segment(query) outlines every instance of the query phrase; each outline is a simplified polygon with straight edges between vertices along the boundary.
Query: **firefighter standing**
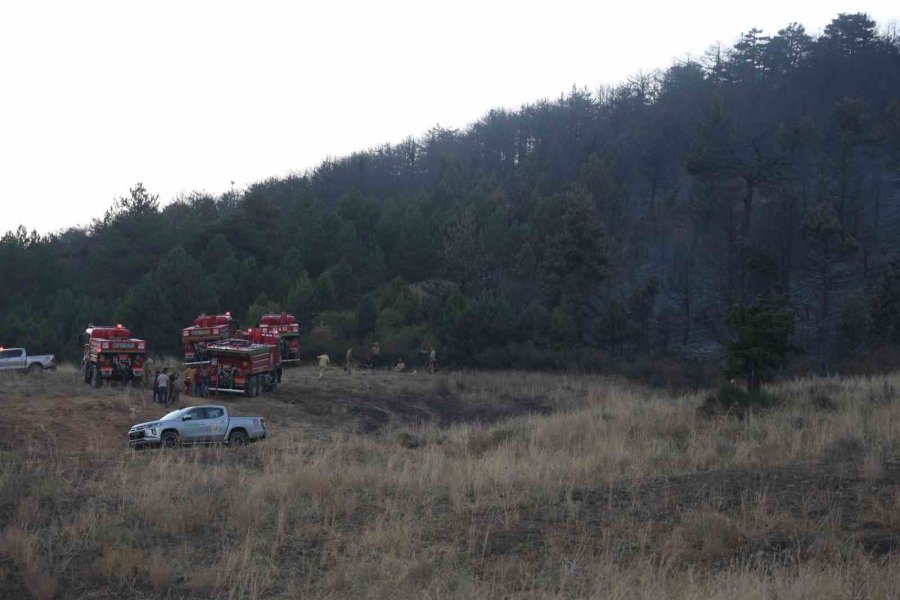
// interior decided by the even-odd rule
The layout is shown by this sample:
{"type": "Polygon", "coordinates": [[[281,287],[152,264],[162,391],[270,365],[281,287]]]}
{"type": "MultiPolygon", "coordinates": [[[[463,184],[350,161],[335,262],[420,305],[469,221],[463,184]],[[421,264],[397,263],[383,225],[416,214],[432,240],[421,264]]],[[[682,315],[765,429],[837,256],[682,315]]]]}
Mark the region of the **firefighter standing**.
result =
{"type": "Polygon", "coordinates": [[[185,372],[185,377],[183,381],[184,387],[184,393],[187,395],[191,395],[194,388],[194,383],[195,383],[198,370],[196,367],[188,367],[185,372]]]}
{"type": "Polygon", "coordinates": [[[434,373],[436,369],[436,352],[433,346],[429,346],[429,350],[421,349],[419,353],[425,355],[425,367],[429,372],[434,373]]]}
{"type": "Polygon", "coordinates": [[[212,380],[212,375],[209,369],[205,365],[202,369],[201,378],[202,382],[201,389],[201,393],[203,397],[208,397],[209,393],[209,387],[212,380]]]}
{"type": "Polygon", "coordinates": [[[153,401],[158,403],[159,399],[159,386],[160,370],[156,370],[153,380],[152,388],[153,390],[153,401]]]}
{"type": "Polygon", "coordinates": [[[353,361],[353,349],[351,346],[346,352],[344,369],[349,373],[352,373],[353,361]]]}
{"type": "Polygon", "coordinates": [[[205,374],[205,368],[203,369],[196,369],[194,376],[194,396],[199,397],[204,396],[205,374]]]}
{"type": "Polygon", "coordinates": [[[172,370],[172,375],[169,376],[169,384],[166,388],[165,395],[165,405],[167,406],[173,403],[178,392],[178,373],[172,370]]]}
{"type": "Polygon", "coordinates": [[[180,397],[180,389],[177,383],[178,378],[178,374],[175,372],[173,372],[170,382],[169,388],[169,392],[166,404],[178,404],[180,397]]]}
{"type": "Polygon", "coordinates": [[[371,349],[370,360],[372,368],[378,368],[378,366],[380,355],[380,346],[377,341],[373,343],[371,349]]]}
{"type": "Polygon", "coordinates": [[[164,367],[157,379],[158,383],[158,402],[161,404],[165,404],[167,400],[168,388],[169,382],[168,369],[164,367]]]}

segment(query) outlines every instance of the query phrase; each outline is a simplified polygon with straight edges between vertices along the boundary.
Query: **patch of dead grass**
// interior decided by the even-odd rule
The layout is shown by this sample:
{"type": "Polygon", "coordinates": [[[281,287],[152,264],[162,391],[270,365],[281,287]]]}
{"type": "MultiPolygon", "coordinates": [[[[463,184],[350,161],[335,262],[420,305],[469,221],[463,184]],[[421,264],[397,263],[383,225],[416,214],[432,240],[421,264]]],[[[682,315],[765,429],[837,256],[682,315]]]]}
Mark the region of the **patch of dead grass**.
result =
{"type": "MultiPolygon", "coordinates": [[[[78,597],[90,586],[107,585],[117,594],[243,597],[591,597],[601,590],[604,597],[801,597],[804,589],[837,598],[860,591],[874,595],[896,582],[897,556],[876,559],[856,553],[851,527],[866,526],[885,536],[899,535],[896,469],[889,458],[900,433],[900,405],[868,399],[894,387],[895,377],[815,380],[784,383],[769,390],[783,401],[778,408],[748,420],[697,417],[703,393],[675,397],[624,382],[592,376],[466,372],[436,378],[385,373],[348,375],[346,392],[450,397],[459,414],[498,415],[516,405],[553,407],[552,412],[441,427],[438,419],[360,436],[343,425],[305,437],[294,405],[271,400],[264,410],[279,415],[270,439],[236,454],[220,448],[134,453],[108,443],[75,447],[63,439],[42,445],[55,451],[24,453],[0,466],[0,556],[0,585],[31,595],[78,597]],[[826,480],[814,475],[841,467],[840,476],[826,480]],[[831,400],[826,408],[813,400],[823,393],[831,400]]],[[[134,402],[109,389],[71,400],[84,419],[98,419],[90,407],[101,401],[117,437],[136,415],[134,402]]],[[[27,407],[33,396],[11,400],[26,411],[17,436],[51,441],[57,424],[52,389],[46,406],[27,407]]],[[[343,380],[332,377],[322,388],[338,394],[343,380]]],[[[302,389],[296,381],[279,395],[302,389]]]]}

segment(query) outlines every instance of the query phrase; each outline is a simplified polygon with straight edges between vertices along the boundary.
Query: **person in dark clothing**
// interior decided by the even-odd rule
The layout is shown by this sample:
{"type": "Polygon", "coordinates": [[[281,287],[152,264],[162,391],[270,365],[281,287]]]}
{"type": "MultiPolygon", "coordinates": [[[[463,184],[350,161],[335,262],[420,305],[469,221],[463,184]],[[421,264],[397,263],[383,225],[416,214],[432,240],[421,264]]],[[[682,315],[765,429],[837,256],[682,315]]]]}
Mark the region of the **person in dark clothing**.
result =
{"type": "Polygon", "coordinates": [[[194,390],[193,395],[196,397],[204,397],[205,373],[205,369],[196,368],[194,378],[194,390]]]}
{"type": "Polygon", "coordinates": [[[167,405],[173,404],[177,404],[180,398],[180,388],[177,381],[179,376],[175,371],[170,378],[168,391],[168,395],[166,401],[167,405]]]}
{"type": "Polygon", "coordinates": [[[159,399],[159,384],[160,370],[156,370],[153,380],[153,401],[158,403],[159,399]]]}

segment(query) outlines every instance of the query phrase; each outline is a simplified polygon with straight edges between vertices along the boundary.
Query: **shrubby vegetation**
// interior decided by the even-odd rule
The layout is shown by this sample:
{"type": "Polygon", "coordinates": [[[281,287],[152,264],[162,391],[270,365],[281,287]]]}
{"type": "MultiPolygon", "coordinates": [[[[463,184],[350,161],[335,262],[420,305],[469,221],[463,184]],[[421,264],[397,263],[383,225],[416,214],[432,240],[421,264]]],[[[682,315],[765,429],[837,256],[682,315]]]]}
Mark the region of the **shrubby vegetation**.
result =
{"type": "Polygon", "coordinates": [[[42,236],[19,229],[0,240],[0,327],[3,342],[73,356],[77,331],[89,321],[125,321],[158,352],[177,352],[178,330],[200,312],[231,310],[248,324],[268,310],[291,310],[301,321],[309,353],[380,341],[384,356],[414,358],[420,348],[435,345],[442,361],[460,365],[595,368],[612,360],[677,356],[699,360],[721,356],[737,333],[725,323],[733,307],[778,295],[794,320],[793,343],[815,371],[835,367],[900,342],[897,184],[900,162],[900,39],[861,14],[841,14],[816,38],[794,23],[769,36],[753,28],[733,45],[594,93],[576,88],[554,101],[541,101],[513,110],[493,110],[462,131],[436,127],[421,137],[326,161],[311,172],[257,183],[246,190],[214,197],[198,192],[165,206],[140,183],[88,227],[42,236]]]}

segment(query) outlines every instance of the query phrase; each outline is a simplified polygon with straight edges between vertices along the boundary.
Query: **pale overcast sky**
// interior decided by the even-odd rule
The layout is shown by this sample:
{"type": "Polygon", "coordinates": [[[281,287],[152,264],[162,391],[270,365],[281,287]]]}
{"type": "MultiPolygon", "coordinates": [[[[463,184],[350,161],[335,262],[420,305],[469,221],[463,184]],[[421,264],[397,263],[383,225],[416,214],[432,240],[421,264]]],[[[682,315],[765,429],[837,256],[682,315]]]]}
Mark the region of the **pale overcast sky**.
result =
{"type": "Polygon", "coordinates": [[[727,45],[753,26],[772,33],[792,21],[801,22],[814,35],[840,12],[868,12],[881,26],[900,17],[896,2],[689,1],[676,2],[470,1],[440,2],[385,0],[371,2],[179,1],[28,1],[0,3],[0,233],[21,224],[45,232],[90,222],[140,180],[165,203],[197,189],[218,194],[232,187],[316,166],[323,159],[421,134],[436,124],[461,129],[493,107],[516,107],[544,98],[555,98],[575,85],[592,89],[621,81],[637,71],[668,67],[675,59],[699,55],[716,41],[727,45]]]}

